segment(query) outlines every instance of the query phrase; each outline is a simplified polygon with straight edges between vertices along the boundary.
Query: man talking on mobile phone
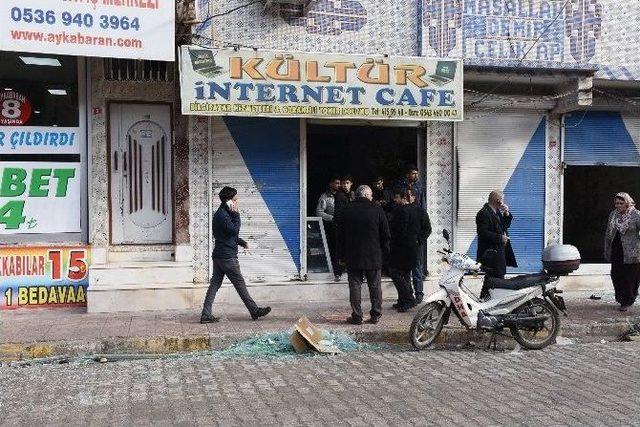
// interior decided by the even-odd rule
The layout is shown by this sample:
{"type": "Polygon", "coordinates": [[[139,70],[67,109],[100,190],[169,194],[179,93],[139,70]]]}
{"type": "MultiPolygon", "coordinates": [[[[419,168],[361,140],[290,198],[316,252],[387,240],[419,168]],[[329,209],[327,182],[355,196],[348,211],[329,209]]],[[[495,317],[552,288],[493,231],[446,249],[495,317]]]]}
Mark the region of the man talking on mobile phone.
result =
{"type": "Polygon", "coordinates": [[[212,227],[215,243],[212,255],[213,261],[213,272],[203,306],[200,323],[213,323],[220,320],[212,314],[212,307],[216,294],[220,287],[225,276],[230,280],[254,320],[267,315],[271,311],[271,307],[258,307],[248,292],[245,281],[242,275],[238,259],[238,246],[248,249],[248,243],[239,237],[241,222],[239,211],[239,200],[236,188],[224,187],[219,194],[221,204],[214,216],[212,227]]]}
{"type": "MultiPolygon", "coordinates": [[[[497,254],[494,264],[491,268],[486,270],[486,275],[490,277],[504,278],[507,266],[512,267],[517,267],[517,263],[510,239],[508,231],[511,225],[513,218],[508,206],[505,202],[503,191],[495,190],[489,194],[488,201],[476,215],[476,220],[478,239],[477,261],[481,262],[486,251],[489,250],[495,250],[497,254]]],[[[480,297],[485,298],[489,296],[489,292],[487,288],[483,286],[480,297]]]]}

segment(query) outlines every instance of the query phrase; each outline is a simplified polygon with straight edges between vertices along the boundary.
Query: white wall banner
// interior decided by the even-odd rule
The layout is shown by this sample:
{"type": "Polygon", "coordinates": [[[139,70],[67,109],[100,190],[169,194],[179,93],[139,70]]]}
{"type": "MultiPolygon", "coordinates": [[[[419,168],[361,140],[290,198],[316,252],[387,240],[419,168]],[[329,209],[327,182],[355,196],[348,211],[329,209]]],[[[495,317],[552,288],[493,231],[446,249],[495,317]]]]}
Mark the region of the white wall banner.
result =
{"type": "Polygon", "coordinates": [[[463,115],[463,69],[461,60],[418,57],[389,57],[372,55],[330,54],[221,49],[208,49],[192,46],[182,46],[180,64],[182,113],[192,115],[214,115],[329,118],[462,121],[463,115]]]}
{"type": "Polygon", "coordinates": [[[44,127],[31,126],[9,127],[0,126],[0,234],[37,233],[57,233],[80,232],[82,163],[81,158],[82,145],[84,141],[76,127],[44,127]]]}
{"type": "Polygon", "coordinates": [[[43,127],[31,126],[9,127],[0,126],[0,154],[79,154],[80,150],[80,146],[83,142],[82,137],[78,134],[79,128],[57,127],[43,127]]]}
{"type": "Polygon", "coordinates": [[[80,232],[80,225],[81,163],[39,162],[1,162],[0,167],[0,234],[33,233],[49,233],[80,232]]]}
{"type": "Polygon", "coordinates": [[[1,0],[0,4],[0,20],[3,24],[0,29],[0,50],[85,56],[143,59],[171,61],[175,59],[174,49],[175,1],[169,0],[1,0]]]}

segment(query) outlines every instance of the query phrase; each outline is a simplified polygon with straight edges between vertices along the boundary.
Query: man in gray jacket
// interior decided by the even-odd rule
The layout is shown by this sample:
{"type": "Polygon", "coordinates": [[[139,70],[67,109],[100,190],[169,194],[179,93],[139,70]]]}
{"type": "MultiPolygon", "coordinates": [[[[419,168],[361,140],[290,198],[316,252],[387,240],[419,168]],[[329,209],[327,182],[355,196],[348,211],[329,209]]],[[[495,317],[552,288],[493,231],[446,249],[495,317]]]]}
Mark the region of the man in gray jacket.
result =
{"type": "Polygon", "coordinates": [[[316,216],[322,218],[329,249],[331,262],[336,281],[341,280],[341,272],[337,257],[336,238],[337,231],[334,219],[336,203],[336,195],[340,188],[341,183],[340,179],[336,177],[332,177],[328,184],[328,189],[319,198],[316,210],[316,216]]]}

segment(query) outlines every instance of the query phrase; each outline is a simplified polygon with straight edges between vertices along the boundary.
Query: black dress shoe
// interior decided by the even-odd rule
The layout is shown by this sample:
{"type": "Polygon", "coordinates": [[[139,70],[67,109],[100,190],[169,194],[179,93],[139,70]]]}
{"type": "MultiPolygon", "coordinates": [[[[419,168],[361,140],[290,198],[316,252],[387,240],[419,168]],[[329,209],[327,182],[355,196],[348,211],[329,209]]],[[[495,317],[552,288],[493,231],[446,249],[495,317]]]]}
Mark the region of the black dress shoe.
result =
{"type": "Polygon", "coordinates": [[[396,308],[398,312],[405,312],[412,308],[416,307],[418,304],[416,299],[412,299],[403,303],[402,304],[398,303],[396,308]]]}
{"type": "Polygon", "coordinates": [[[255,313],[254,312],[251,316],[253,320],[257,320],[258,318],[263,317],[270,313],[271,311],[271,307],[266,306],[268,307],[258,307],[255,313]]]}
{"type": "Polygon", "coordinates": [[[211,323],[215,323],[219,321],[220,320],[219,318],[212,315],[207,316],[203,315],[202,315],[200,319],[200,323],[202,324],[211,323]]]}
{"type": "Polygon", "coordinates": [[[368,323],[373,324],[378,324],[380,317],[380,316],[376,317],[371,317],[368,322],[368,323]]]}
{"type": "Polygon", "coordinates": [[[398,309],[400,306],[400,304],[396,302],[396,304],[395,302],[392,306],[393,309],[398,309]]]}
{"type": "Polygon", "coordinates": [[[346,319],[347,324],[348,323],[354,325],[362,325],[362,319],[357,319],[352,317],[354,316],[351,316],[346,319]]]}
{"type": "Polygon", "coordinates": [[[417,295],[415,299],[416,303],[416,305],[417,305],[423,302],[423,300],[424,296],[422,295],[417,295]]]}
{"type": "Polygon", "coordinates": [[[400,313],[402,313],[406,312],[410,310],[416,306],[416,304],[410,304],[408,305],[399,306],[396,310],[400,313]]]}

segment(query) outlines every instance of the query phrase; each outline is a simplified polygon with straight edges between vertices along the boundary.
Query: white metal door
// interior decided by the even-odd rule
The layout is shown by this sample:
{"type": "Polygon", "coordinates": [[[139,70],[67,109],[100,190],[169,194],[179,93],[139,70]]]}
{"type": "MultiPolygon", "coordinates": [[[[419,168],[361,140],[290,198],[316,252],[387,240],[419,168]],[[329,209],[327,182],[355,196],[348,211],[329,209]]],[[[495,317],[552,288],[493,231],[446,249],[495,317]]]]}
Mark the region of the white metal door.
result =
{"type": "Polygon", "coordinates": [[[123,244],[172,243],[172,217],[171,130],[170,107],[166,105],[144,104],[111,104],[110,109],[110,165],[112,244],[123,244]]]}

